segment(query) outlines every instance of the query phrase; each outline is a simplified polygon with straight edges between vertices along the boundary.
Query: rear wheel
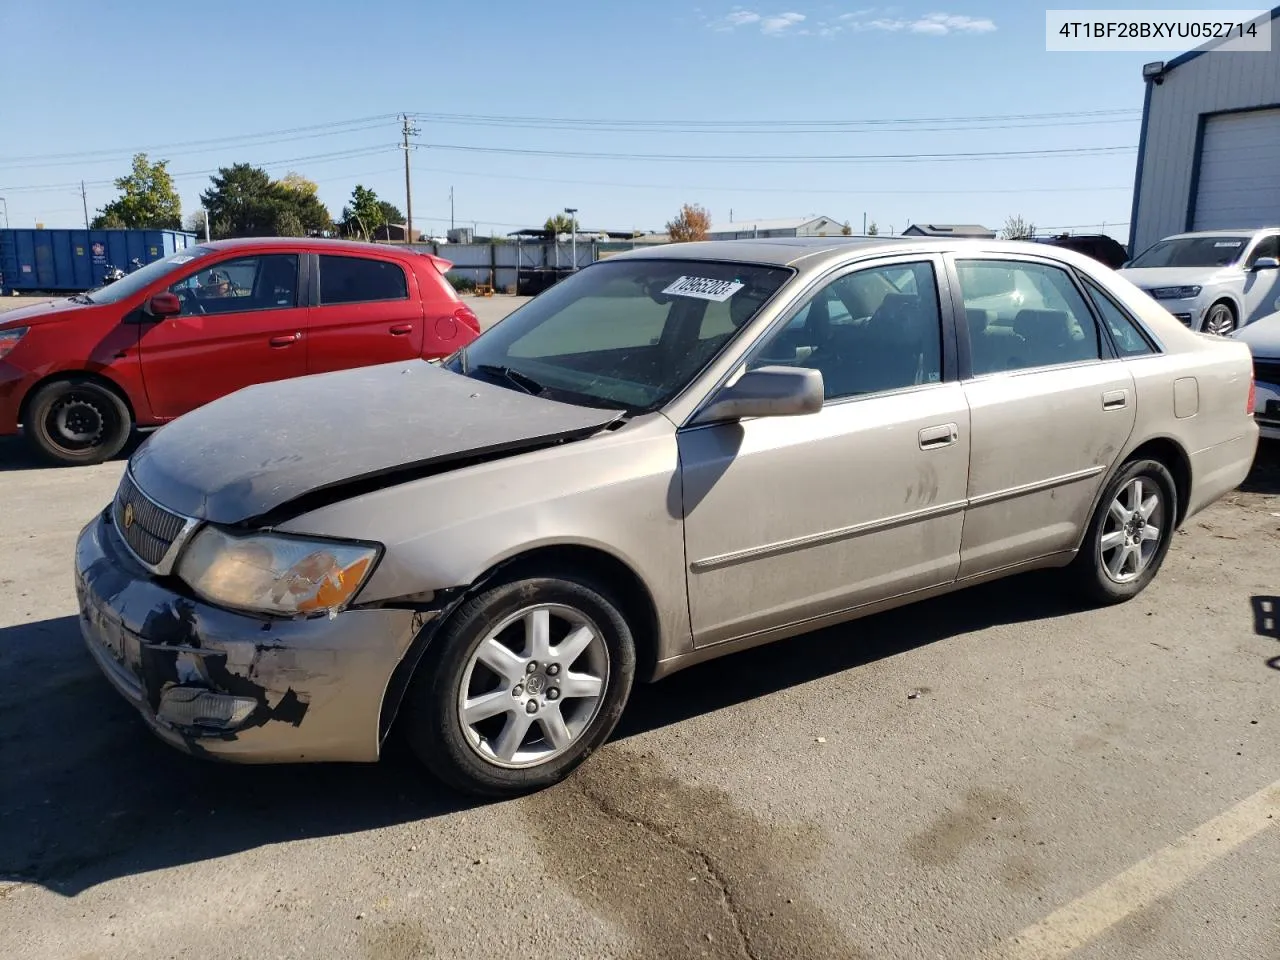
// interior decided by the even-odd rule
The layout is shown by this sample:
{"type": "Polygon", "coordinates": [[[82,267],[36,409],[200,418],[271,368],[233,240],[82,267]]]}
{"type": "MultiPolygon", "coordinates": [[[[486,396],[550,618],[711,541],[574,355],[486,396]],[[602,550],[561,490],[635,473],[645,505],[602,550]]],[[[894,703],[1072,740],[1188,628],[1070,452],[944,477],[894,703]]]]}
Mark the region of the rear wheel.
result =
{"type": "Polygon", "coordinates": [[[403,719],[408,740],[417,757],[440,779],[461,792],[484,796],[514,795],[547,787],[566,777],[607,739],[621,715],[632,687],[636,658],[632,631],[607,589],[571,572],[553,576],[524,578],[490,588],[460,607],[432,640],[411,685],[403,719]]]}
{"type": "Polygon", "coordinates": [[[1177,514],[1177,488],[1168,469],[1157,461],[1144,459],[1127,463],[1108,484],[1100,501],[1079,554],[1073,563],[1073,571],[1081,591],[1091,602],[1107,604],[1122,602],[1136,596],[1152,581],[1162,564],[1171,543],[1177,514]]]}
{"type": "Polygon", "coordinates": [[[1236,319],[1234,311],[1230,304],[1225,302],[1219,302],[1212,305],[1206,315],[1202,328],[1203,332],[1219,336],[1228,336],[1236,327],[1236,319]]]}
{"type": "Polygon", "coordinates": [[[95,381],[83,378],[69,378],[47,384],[39,389],[28,403],[24,418],[24,432],[33,446],[46,459],[59,465],[85,465],[99,463],[114,457],[127,444],[132,428],[132,418],[127,406],[115,392],[95,381]]]}

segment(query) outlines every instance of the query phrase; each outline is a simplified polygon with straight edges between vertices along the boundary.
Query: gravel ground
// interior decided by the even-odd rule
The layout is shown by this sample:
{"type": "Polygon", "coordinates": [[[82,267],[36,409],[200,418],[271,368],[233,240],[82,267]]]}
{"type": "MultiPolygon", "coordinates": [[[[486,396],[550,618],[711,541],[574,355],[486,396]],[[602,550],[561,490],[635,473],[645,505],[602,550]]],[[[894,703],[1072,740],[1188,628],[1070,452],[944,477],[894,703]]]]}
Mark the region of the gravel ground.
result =
{"type": "Polygon", "coordinates": [[[424,777],[398,744],[379,765],[236,768],[189,759],[158,743],[95,670],[78,634],[69,565],[75,533],[112,495],[123,461],[82,469],[41,469],[12,442],[0,443],[0,948],[4,960],[325,957],[395,960],[513,955],[595,958],[1059,958],[1055,935],[1081,943],[1072,960],[1280,957],[1274,881],[1280,857],[1280,742],[1276,559],[1280,558],[1280,454],[1265,443],[1249,482],[1186,525],[1153,587],[1128,605],[1082,611],[1064,599],[1052,574],[1029,575],[737,655],[639,690],[612,742],[564,785],[532,797],[484,806],[461,802],[424,777]],[[985,953],[1023,930],[1023,945],[985,953]]]}

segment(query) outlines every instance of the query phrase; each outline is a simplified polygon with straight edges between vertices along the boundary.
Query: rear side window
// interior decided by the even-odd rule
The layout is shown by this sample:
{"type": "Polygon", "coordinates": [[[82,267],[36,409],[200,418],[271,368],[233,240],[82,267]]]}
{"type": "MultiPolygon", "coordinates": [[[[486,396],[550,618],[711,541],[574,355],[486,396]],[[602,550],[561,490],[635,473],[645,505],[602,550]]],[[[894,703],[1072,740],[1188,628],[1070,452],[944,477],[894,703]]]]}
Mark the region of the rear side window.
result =
{"type": "Polygon", "coordinates": [[[320,303],[325,305],[408,299],[406,274],[398,263],[368,258],[321,255],[319,259],[320,303]]]}
{"type": "Polygon", "coordinates": [[[1118,352],[1123,357],[1142,356],[1156,352],[1154,347],[1143,333],[1134,320],[1109,296],[1088,278],[1083,278],[1087,290],[1106,326],[1111,333],[1118,352]]]}

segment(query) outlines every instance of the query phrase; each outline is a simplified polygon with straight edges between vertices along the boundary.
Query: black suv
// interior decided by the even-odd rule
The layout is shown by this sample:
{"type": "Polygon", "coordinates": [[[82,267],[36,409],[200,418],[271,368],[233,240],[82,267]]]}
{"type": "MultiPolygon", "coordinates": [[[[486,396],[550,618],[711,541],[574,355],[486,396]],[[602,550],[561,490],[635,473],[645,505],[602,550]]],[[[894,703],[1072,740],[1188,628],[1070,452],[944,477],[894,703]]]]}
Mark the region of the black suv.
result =
{"type": "Polygon", "coordinates": [[[1075,235],[1063,234],[1059,236],[1026,238],[1033,241],[1067,248],[1089,256],[1113,269],[1117,269],[1130,259],[1125,247],[1109,235],[1075,235]]]}

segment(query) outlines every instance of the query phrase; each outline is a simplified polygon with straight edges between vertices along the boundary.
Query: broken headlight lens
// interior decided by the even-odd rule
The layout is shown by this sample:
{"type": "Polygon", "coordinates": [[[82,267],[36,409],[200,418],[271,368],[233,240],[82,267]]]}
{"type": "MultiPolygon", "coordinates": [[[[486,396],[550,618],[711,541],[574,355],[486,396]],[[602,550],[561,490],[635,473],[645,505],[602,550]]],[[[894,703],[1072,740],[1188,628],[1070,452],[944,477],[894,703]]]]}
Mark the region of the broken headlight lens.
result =
{"type": "Polygon", "coordinates": [[[208,602],[231,608],[284,615],[336,614],[348,604],[364,584],[378,559],[379,549],[372,545],[267,534],[233,534],[209,525],[196,535],[180,560],[176,574],[208,602]]]}

